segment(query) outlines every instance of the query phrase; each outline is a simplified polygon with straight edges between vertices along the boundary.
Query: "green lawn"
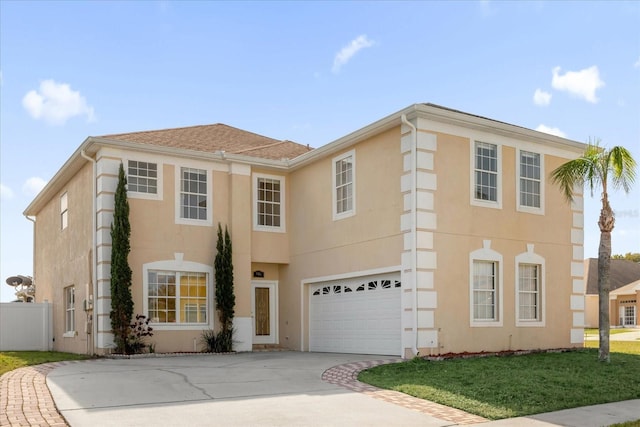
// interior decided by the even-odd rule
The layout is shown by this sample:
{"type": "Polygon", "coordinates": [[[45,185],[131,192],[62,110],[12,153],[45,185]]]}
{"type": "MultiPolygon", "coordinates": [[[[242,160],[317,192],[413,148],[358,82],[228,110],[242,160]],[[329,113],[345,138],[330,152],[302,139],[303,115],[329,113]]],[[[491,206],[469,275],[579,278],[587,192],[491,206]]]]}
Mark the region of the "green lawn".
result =
{"type": "MultiPolygon", "coordinates": [[[[637,374],[640,370],[640,342],[615,342],[611,341],[611,364],[597,362],[596,348],[589,348],[563,353],[544,353],[514,356],[487,357],[438,361],[428,361],[421,359],[376,367],[360,373],[359,380],[382,388],[394,390],[456,408],[491,419],[502,419],[589,405],[640,398],[640,382],[637,374]]],[[[588,347],[597,347],[597,342],[587,342],[588,347]]]]}
{"type": "Polygon", "coordinates": [[[15,352],[0,352],[0,375],[1,375],[11,370],[27,366],[40,364],[44,363],[68,360],[81,360],[89,358],[85,355],[57,352],[22,351],[17,351],[15,352]]]}
{"type": "MultiPolygon", "coordinates": [[[[613,328],[611,329],[610,330],[610,335],[614,335],[626,333],[631,332],[636,330],[637,329],[621,328],[613,328]]],[[[584,329],[585,333],[585,336],[591,336],[598,337],[599,335],[599,330],[596,328],[586,328],[584,329]]]]}

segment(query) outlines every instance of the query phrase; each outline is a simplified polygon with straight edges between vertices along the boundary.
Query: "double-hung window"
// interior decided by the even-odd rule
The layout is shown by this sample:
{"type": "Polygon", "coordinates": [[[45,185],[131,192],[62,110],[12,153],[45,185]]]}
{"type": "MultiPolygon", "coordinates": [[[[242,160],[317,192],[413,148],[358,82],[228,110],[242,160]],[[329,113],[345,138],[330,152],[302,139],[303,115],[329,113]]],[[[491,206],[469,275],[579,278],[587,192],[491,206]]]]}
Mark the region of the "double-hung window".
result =
{"type": "Polygon", "coordinates": [[[334,220],[354,215],[355,213],[355,151],[352,150],[333,159],[332,172],[333,170],[333,216],[334,220]]]}
{"type": "Polygon", "coordinates": [[[190,220],[202,220],[206,221],[208,218],[208,206],[207,170],[183,167],[180,170],[180,218],[190,220]]]}
{"type": "Polygon", "coordinates": [[[518,298],[519,312],[518,319],[521,321],[540,321],[540,313],[540,265],[534,264],[519,264],[518,268],[519,272],[518,283],[518,298]]]}
{"type": "Polygon", "coordinates": [[[499,168],[498,149],[497,145],[483,142],[475,142],[474,159],[474,196],[475,200],[485,202],[499,202],[499,168]]]}
{"type": "Polygon", "coordinates": [[[498,283],[497,270],[497,262],[491,261],[485,261],[475,260],[473,263],[473,321],[498,321],[497,312],[498,307],[497,302],[498,283]]]}
{"type": "Polygon", "coordinates": [[[62,230],[66,229],[68,225],[68,197],[66,192],[65,191],[60,198],[60,208],[61,228],[62,230]]]}
{"type": "Polygon", "coordinates": [[[483,247],[471,252],[469,256],[469,285],[470,327],[494,327],[503,325],[503,281],[502,276],[503,258],[500,253],[491,248],[491,240],[483,240],[483,247]]]}
{"type": "Polygon", "coordinates": [[[254,174],[254,229],[264,231],[285,231],[285,225],[284,219],[285,210],[284,200],[285,198],[285,182],[284,177],[278,176],[259,174],[254,174]]]}
{"type": "Polygon", "coordinates": [[[542,173],[541,154],[521,150],[519,153],[519,208],[530,211],[534,211],[542,208],[542,173]]]}
{"type": "Polygon", "coordinates": [[[69,286],[64,289],[65,305],[65,330],[64,337],[71,337],[75,336],[76,327],[75,324],[75,290],[74,286],[69,286]]]}
{"type": "Polygon", "coordinates": [[[128,177],[127,182],[129,192],[156,194],[158,193],[158,167],[157,163],[129,160],[128,163],[127,173],[128,177]]]}
{"type": "Polygon", "coordinates": [[[208,273],[198,272],[164,271],[155,270],[149,270],[147,280],[147,312],[151,322],[159,324],[208,324],[209,310],[207,305],[208,285],[208,273]]]}
{"type": "Polygon", "coordinates": [[[515,297],[516,319],[516,326],[523,327],[539,327],[545,325],[545,307],[544,303],[545,287],[545,260],[541,255],[534,253],[534,244],[527,244],[527,251],[516,256],[515,261],[516,268],[515,275],[515,297]]]}

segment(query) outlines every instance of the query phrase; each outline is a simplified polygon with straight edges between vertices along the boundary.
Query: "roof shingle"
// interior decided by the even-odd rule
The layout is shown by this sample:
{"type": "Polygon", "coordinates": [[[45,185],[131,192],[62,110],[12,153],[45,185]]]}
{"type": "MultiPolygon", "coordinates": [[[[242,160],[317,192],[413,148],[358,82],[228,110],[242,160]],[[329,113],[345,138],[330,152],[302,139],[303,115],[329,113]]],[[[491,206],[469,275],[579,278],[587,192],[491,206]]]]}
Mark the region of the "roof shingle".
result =
{"type": "MultiPolygon", "coordinates": [[[[640,263],[636,263],[632,261],[621,259],[611,259],[610,272],[610,291],[613,291],[640,279],[640,263]]],[[[585,270],[586,294],[594,295],[598,295],[598,259],[594,258],[585,259],[585,270]]]]}
{"type": "Polygon", "coordinates": [[[281,141],[219,123],[217,124],[196,126],[168,129],[106,135],[102,136],[102,138],[196,151],[211,152],[223,151],[230,154],[241,154],[253,157],[276,160],[292,159],[313,149],[310,147],[287,140],[281,141]]]}

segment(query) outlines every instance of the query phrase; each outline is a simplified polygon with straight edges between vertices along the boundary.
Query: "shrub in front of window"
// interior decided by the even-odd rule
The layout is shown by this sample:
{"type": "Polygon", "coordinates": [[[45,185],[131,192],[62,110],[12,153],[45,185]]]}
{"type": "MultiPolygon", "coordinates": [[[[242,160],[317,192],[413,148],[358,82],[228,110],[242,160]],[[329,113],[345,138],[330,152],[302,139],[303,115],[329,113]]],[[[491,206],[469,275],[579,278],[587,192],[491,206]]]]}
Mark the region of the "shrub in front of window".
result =
{"type": "MultiPolygon", "coordinates": [[[[149,324],[150,319],[144,315],[138,314],[135,319],[135,322],[131,323],[129,327],[129,331],[125,347],[126,354],[138,354],[143,353],[145,348],[147,348],[147,344],[145,342],[145,337],[153,336],[153,328],[149,324]]],[[[153,345],[148,345],[150,352],[155,352],[153,345]]]]}

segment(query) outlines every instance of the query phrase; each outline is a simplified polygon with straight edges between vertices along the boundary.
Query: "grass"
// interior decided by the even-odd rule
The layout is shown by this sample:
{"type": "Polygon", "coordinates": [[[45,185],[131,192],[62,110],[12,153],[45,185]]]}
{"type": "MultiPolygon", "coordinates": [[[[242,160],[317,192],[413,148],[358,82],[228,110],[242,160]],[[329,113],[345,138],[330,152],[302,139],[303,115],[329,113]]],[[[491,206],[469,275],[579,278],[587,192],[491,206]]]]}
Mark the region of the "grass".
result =
{"type": "MultiPolygon", "coordinates": [[[[614,335],[626,333],[634,331],[636,329],[622,328],[614,328],[610,329],[610,335],[614,335]]],[[[599,336],[599,330],[596,328],[585,328],[584,330],[585,332],[585,336],[599,336]]]]}
{"type": "Polygon", "coordinates": [[[383,388],[390,389],[459,409],[490,419],[503,419],[590,405],[640,398],[640,384],[636,373],[640,371],[640,342],[611,342],[611,363],[597,362],[597,349],[588,348],[562,353],[546,353],[437,361],[428,361],[421,359],[376,367],[360,373],[358,380],[383,388]]]}
{"type": "Polygon", "coordinates": [[[0,352],[0,375],[17,368],[51,362],[70,360],[81,360],[89,358],[85,355],[59,352],[22,351],[16,351],[14,352],[0,352]]]}

